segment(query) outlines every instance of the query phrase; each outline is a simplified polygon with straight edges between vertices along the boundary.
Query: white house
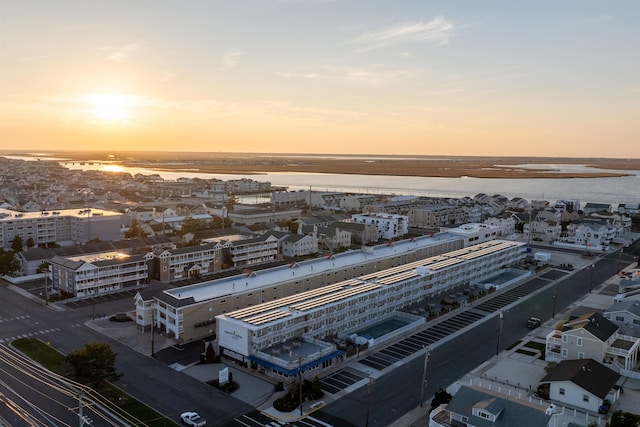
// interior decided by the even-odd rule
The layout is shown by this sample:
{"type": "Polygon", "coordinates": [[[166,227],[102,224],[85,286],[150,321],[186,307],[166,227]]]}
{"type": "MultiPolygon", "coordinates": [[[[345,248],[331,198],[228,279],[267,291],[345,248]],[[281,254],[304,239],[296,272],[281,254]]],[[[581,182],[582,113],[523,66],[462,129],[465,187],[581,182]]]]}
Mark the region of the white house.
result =
{"type": "Polygon", "coordinates": [[[366,224],[372,224],[377,226],[383,239],[394,239],[402,236],[408,233],[408,217],[403,215],[379,213],[370,213],[366,214],[360,214],[352,215],[352,222],[366,224]]]}
{"type": "Polygon", "coordinates": [[[543,377],[538,388],[538,394],[551,400],[596,413],[606,400],[613,404],[618,398],[620,391],[615,385],[620,378],[619,374],[591,359],[580,359],[563,361],[549,371],[547,375],[543,377]]]}

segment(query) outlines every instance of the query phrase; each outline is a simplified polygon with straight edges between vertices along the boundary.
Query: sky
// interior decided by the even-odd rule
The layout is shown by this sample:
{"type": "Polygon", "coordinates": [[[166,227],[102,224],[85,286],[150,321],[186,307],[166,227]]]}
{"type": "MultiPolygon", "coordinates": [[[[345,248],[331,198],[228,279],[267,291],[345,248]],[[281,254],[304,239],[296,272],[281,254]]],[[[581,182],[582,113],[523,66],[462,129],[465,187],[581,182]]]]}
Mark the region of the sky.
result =
{"type": "Polygon", "coordinates": [[[172,151],[288,153],[580,157],[640,158],[640,1],[570,0],[131,0],[0,0],[0,149],[45,150],[172,151]]]}

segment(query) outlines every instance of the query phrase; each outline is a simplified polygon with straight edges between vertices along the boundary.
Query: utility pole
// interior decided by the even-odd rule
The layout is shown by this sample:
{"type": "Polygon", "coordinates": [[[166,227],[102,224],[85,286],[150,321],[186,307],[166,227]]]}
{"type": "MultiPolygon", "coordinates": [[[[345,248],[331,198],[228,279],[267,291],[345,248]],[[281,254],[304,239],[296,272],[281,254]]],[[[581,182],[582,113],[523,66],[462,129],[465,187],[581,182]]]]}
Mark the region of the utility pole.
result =
{"type": "Polygon", "coordinates": [[[78,394],[78,399],[79,405],[78,409],[79,427],[90,426],[93,424],[93,421],[87,416],[83,414],[83,393],[81,390],[78,394]]]}
{"type": "Polygon", "coordinates": [[[502,333],[503,325],[503,310],[501,309],[499,313],[499,319],[498,334],[497,341],[496,356],[499,354],[500,350],[501,337],[502,333]]]}
{"type": "Polygon", "coordinates": [[[553,296],[552,315],[552,319],[555,319],[556,308],[557,290],[557,280],[558,279],[554,280],[554,289],[553,296]]]}
{"type": "Polygon", "coordinates": [[[298,360],[298,369],[299,381],[300,409],[300,415],[302,418],[303,414],[303,400],[302,379],[302,374],[301,367],[302,363],[302,359],[299,355],[298,360]]]}
{"type": "Polygon", "coordinates": [[[593,285],[593,276],[595,267],[595,263],[592,263],[590,267],[591,270],[590,275],[590,282],[589,293],[593,292],[592,291],[593,285]]]}
{"type": "Polygon", "coordinates": [[[428,360],[430,356],[430,354],[429,347],[425,347],[425,353],[423,371],[421,384],[420,402],[419,406],[422,408],[423,407],[424,399],[424,391],[426,384],[426,376],[428,360]]]}
{"type": "Polygon", "coordinates": [[[374,381],[372,378],[369,378],[368,388],[367,397],[367,409],[366,416],[365,427],[369,427],[369,418],[371,402],[371,392],[374,381]]]}

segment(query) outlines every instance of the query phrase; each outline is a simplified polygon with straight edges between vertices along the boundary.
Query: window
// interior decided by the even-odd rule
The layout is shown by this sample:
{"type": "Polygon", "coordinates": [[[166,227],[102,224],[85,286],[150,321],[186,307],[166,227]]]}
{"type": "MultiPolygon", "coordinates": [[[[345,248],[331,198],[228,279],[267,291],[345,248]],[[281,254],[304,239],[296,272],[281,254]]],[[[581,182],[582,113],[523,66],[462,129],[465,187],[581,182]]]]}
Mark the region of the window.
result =
{"type": "Polygon", "coordinates": [[[633,324],[640,325],[640,319],[634,319],[633,322],[633,324]]]}
{"type": "Polygon", "coordinates": [[[478,411],[478,416],[485,419],[490,419],[490,415],[488,413],[481,411],[479,413],[478,411]]]}
{"type": "Polygon", "coordinates": [[[589,396],[585,394],[584,396],[583,394],[583,399],[582,397],[583,402],[589,402],[589,396]]]}
{"type": "Polygon", "coordinates": [[[624,320],[624,316],[616,316],[616,321],[624,322],[625,318],[624,320]]]}
{"type": "Polygon", "coordinates": [[[576,342],[577,346],[582,346],[582,338],[580,337],[578,337],[576,342]]]}
{"type": "Polygon", "coordinates": [[[568,357],[568,349],[564,348],[562,348],[562,353],[561,351],[562,357],[568,357]]]}
{"type": "Polygon", "coordinates": [[[578,355],[578,359],[584,359],[584,354],[583,352],[579,352],[578,355]]]}
{"type": "Polygon", "coordinates": [[[567,343],[568,339],[567,335],[563,335],[562,337],[562,341],[563,343],[567,343]]]}
{"type": "Polygon", "coordinates": [[[561,395],[565,395],[565,388],[559,388],[559,394],[561,395]]]}

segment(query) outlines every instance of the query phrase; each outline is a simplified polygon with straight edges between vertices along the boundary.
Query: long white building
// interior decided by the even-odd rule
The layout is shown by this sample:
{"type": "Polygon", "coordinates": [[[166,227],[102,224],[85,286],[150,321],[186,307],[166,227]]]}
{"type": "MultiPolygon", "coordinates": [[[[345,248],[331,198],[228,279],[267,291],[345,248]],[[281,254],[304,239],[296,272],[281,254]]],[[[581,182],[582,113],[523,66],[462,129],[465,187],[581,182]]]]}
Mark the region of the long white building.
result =
{"type": "Polygon", "coordinates": [[[392,316],[394,312],[408,305],[422,301],[429,295],[494,274],[505,266],[511,266],[524,258],[523,243],[493,240],[391,268],[378,271],[305,292],[216,316],[218,343],[222,354],[275,374],[289,376],[299,372],[329,365],[334,358],[341,357],[341,353],[333,343],[322,341],[328,336],[349,334],[370,326],[392,316]]]}
{"type": "Polygon", "coordinates": [[[114,252],[67,257],[54,256],[50,261],[50,267],[53,291],[59,291],[79,297],[93,296],[110,293],[129,287],[135,287],[144,284],[148,277],[148,266],[144,255],[131,255],[114,251],[114,252]]]}
{"type": "Polygon", "coordinates": [[[123,221],[123,213],[98,209],[88,208],[79,210],[71,209],[55,211],[21,212],[5,209],[0,209],[0,246],[4,248],[10,248],[14,237],[19,236],[25,244],[30,237],[35,245],[51,243],[65,244],[66,243],[83,244],[93,239],[98,239],[106,241],[121,239],[121,229],[123,221]]]}

